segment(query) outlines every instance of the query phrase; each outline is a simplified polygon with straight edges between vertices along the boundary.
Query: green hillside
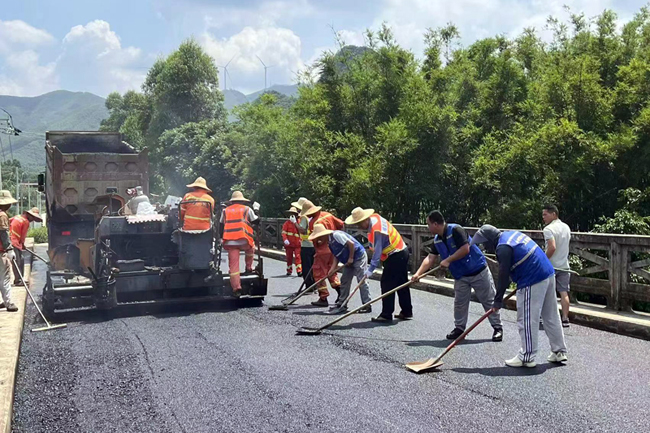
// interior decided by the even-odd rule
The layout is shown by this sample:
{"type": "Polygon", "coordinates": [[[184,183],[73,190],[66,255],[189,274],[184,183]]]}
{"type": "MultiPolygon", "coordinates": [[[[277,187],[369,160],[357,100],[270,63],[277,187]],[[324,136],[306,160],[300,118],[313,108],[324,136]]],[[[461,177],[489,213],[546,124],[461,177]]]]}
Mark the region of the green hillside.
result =
{"type": "Polygon", "coordinates": [[[91,93],[60,90],[35,97],[0,96],[0,106],[12,114],[15,127],[23,131],[19,137],[9,137],[5,135],[0,135],[4,159],[11,159],[10,141],[14,156],[28,170],[39,170],[45,165],[44,138],[46,130],[97,130],[102,119],[108,117],[108,112],[104,105],[104,99],[91,93]]]}

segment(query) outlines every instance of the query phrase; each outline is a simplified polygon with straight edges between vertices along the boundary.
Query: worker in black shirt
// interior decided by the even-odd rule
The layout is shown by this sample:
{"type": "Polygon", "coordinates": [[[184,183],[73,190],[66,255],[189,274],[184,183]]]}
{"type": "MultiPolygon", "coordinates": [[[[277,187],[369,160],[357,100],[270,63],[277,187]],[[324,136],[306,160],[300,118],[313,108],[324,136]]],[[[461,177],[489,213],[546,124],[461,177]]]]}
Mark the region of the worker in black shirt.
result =
{"type": "MultiPolygon", "coordinates": [[[[435,235],[434,242],[427,257],[423,261],[419,269],[412,277],[412,281],[418,281],[423,273],[435,266],[441,257],[440,267],[445,270],[449,270],[454,278],[454,314],[455,328],[445,337],[452,340],[457,339],[464,331],[467,324],[472,287],[486,312],[492,308],[496,291],[493,279],[483,254],[476,245],[470,246],[471,239],[462,226],[455,224],[447,224],[442,214],[437,210],[430,213],[427,218],[427,224],[430,232],[435,235]]],[[[489,316],[489,320],[494,330],[492,341],[502,341],[503,335],[503,329],[499,313],[495,312],[489,316]]]]}

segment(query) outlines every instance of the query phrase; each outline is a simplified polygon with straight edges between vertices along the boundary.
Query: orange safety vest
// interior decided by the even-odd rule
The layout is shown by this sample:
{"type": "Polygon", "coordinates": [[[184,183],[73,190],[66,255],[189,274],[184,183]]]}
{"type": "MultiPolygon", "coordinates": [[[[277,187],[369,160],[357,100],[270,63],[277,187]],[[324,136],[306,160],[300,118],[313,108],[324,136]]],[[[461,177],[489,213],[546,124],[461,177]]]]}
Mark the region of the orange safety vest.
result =
{"type": "Polygon", "coordinates": [[[300,247],[300,235],[296,226],[293,222],[288,220],[283,224],[282,231],[282,235],[283,241],[286,240],[290,241],[289,248],[295,248],[300,247]]]}
{"type": "Polygon", "coordinates": [[[389,243],[382,251],[381,258],[380,256],[381,261],[385,261],[391,253],[405,249],[405,244],[400,234],[392,225],[392,224],[378,214],[374,214],[370,216],[371,227],[368,234],[368,238],[372,250],[374,247],[374,243],[375,233],[378,232],[389,236],[389,243]]]}
{"type": "Polygon", "coordinates": [[[21,215],[19,215],[10,219],[10,239],[13,246],[20,249],[24,249],[24,244],[29,228],[30,224],[29,220],[21,215]]]}
{"type": "MultiPolygon", "coordinates": [[[[312,218],[309,224],[309,231],[313,233],[314,225],[317,224],[322,224],[326,229],[331,230],[342,230],[344,227],[344,222],[333,215],[325,211],[321,211],[317,218],[312,218]]],[[[314,247],[316,248],[317,254],[321,254],[329,251],[329,246],[327,242],[323,242],[318,245],[317,246],[317,242],[314,242],[314,247]]]]}
{"type": "Polygon", "coordinates": [[[248,206],[241,204],[233,204],[224,209],[224,222],[223,241],[232,241],[246,239],[250,247],[254,249],[253,229],[249,220],[249,213],[250,209],[248,206]]]}
{"type": "Polygon", "coordinates": [[[190,231],[199,230],[209,230],[212,226],[212,214],[215,202],[213,198],[209,195],[207,191],[201,190],[188,193],[183,197],[182,201],[187,203],[182,203],[180,207],[181,219],[183,223],[182,229],[190,231]]]}

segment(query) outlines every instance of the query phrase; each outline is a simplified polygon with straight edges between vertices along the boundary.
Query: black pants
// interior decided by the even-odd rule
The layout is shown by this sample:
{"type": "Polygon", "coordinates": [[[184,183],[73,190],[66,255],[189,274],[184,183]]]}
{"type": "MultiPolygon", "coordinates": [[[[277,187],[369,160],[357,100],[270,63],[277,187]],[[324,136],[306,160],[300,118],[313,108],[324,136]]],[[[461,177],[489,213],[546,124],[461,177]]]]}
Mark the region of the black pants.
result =
{"type": "MultiPolygon", "coordinates": [[[[383,271],[380,283],[382,294],[387,292],[407,282],[408,282],[408,267],[409,253],[407,248],[389,256],[383,263],[383,271]]],[[[403,314],[407,316],[411,316],[413,311],[411,300],[410,289],[407,287],[397,291],[400,308],[403,314]]],[[[382,299],[382,311],[381,316],[392,319],[395,307],[395,295],[393,294],[382,299]]]]}
{"type": "Polygon", "coordinates": [[[313,265],[315,252],[315,248],[311,247],[306,247],[302,246],[300,255],[301,255],[302,266],[303,278],[305,281],[305,287],[309,287],[315,283],[313,276],[310,272],[313,265]]]}

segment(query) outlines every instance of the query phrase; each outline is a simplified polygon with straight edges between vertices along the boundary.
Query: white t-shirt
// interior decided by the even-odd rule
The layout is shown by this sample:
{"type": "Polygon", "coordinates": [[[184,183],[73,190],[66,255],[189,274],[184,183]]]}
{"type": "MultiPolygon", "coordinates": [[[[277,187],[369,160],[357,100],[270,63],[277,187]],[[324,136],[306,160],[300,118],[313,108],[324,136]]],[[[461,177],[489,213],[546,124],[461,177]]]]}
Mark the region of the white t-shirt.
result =
{"type": "Polygon", "coordinates": [[[559,219],[552,222],[543,229],[544,238],[548,248],[548,240],[553,239],[555,240],[556,249],[550,260],[554,268],[561,270],[570,270],[568,258],[569,252],[569,246],[571,235],[570,227],[559,219]]]}

